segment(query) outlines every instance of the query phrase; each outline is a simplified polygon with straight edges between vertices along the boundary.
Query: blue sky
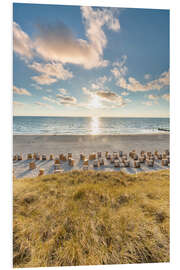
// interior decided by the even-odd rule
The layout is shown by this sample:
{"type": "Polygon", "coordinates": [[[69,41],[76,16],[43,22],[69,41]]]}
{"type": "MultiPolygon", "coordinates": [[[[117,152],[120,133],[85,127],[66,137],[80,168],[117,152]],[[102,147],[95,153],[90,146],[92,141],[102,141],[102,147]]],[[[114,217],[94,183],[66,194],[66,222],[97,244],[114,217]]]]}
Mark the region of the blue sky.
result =
{"type": "Polygon", "coordinates": [[[13,9],[13,87],[14,115],[76,116],[91,116],[144,117],[169,117],[169,10],[109,8],[27,4],[14,4],[13,9]]]}

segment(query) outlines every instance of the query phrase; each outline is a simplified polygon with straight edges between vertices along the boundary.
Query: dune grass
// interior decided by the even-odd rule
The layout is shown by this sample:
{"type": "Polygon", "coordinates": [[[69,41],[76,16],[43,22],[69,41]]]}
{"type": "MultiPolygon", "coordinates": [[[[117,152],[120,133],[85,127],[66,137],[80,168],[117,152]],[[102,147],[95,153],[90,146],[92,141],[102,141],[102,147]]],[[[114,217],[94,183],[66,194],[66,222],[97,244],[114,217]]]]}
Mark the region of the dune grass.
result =
{"type": "Polygon", "coordinates": [[[14,267],[70,266],[71,265],[88,265],[111,264],[169,262],[169,170],[149,173],[140,173],[137,175],[128,175],[121,172],[95,172],[91,171],[83,172],[76,171],[60,174],[62,175],[48,175],[35,178],[23,179],[14,180],[13,233],[13,263],[14,267]]]}

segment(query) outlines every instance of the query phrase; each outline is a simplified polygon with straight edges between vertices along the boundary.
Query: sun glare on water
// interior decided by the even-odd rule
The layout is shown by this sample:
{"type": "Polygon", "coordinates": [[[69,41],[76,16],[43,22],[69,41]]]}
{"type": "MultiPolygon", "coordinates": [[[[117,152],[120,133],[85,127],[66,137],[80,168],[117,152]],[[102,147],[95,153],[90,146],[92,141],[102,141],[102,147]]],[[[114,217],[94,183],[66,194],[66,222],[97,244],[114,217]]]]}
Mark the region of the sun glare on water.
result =
{"type": "Polygon", "coordinates": [[[96,135],[100,133],[99,122],[99,118],[97,117],[92,117],[91,120],[91,133],[92,135],[96,135]]]}

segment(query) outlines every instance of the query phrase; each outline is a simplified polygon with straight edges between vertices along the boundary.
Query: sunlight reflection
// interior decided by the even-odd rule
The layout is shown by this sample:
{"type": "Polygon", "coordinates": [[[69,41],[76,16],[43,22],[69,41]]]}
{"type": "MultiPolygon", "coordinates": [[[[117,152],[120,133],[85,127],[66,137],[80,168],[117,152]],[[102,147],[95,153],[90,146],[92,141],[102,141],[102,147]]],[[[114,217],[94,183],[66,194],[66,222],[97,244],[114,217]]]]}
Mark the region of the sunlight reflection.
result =
{"type": "Polygon", "coordinates": [[[91,133],[92,135],[96,135],[100,133],[99,124],[99,118],[97,117],[92,117],[91,120],[91,133]]]}

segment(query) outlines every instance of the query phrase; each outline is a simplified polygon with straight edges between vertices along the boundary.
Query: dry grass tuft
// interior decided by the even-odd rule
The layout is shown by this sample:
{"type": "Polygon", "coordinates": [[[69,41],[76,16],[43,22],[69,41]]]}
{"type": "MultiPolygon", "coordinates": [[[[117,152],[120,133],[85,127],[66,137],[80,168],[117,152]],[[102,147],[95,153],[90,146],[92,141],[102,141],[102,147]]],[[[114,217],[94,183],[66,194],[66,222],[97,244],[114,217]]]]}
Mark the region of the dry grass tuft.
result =
{"type": "Polygon", "coordinates": [[[169,262],[169,170],[162,171],[149,173],[141,173],[137,175],[129,175],[119,172],[95,172],[91,171],[83,172],[76,171],[60,174],[62,175],[48,175],[30,179],[14,179],[14,228],[13,241],[14,255],[13,261],[14,267],[30,267],[84,265],[114,264],[137,263],[169,262]]]}

